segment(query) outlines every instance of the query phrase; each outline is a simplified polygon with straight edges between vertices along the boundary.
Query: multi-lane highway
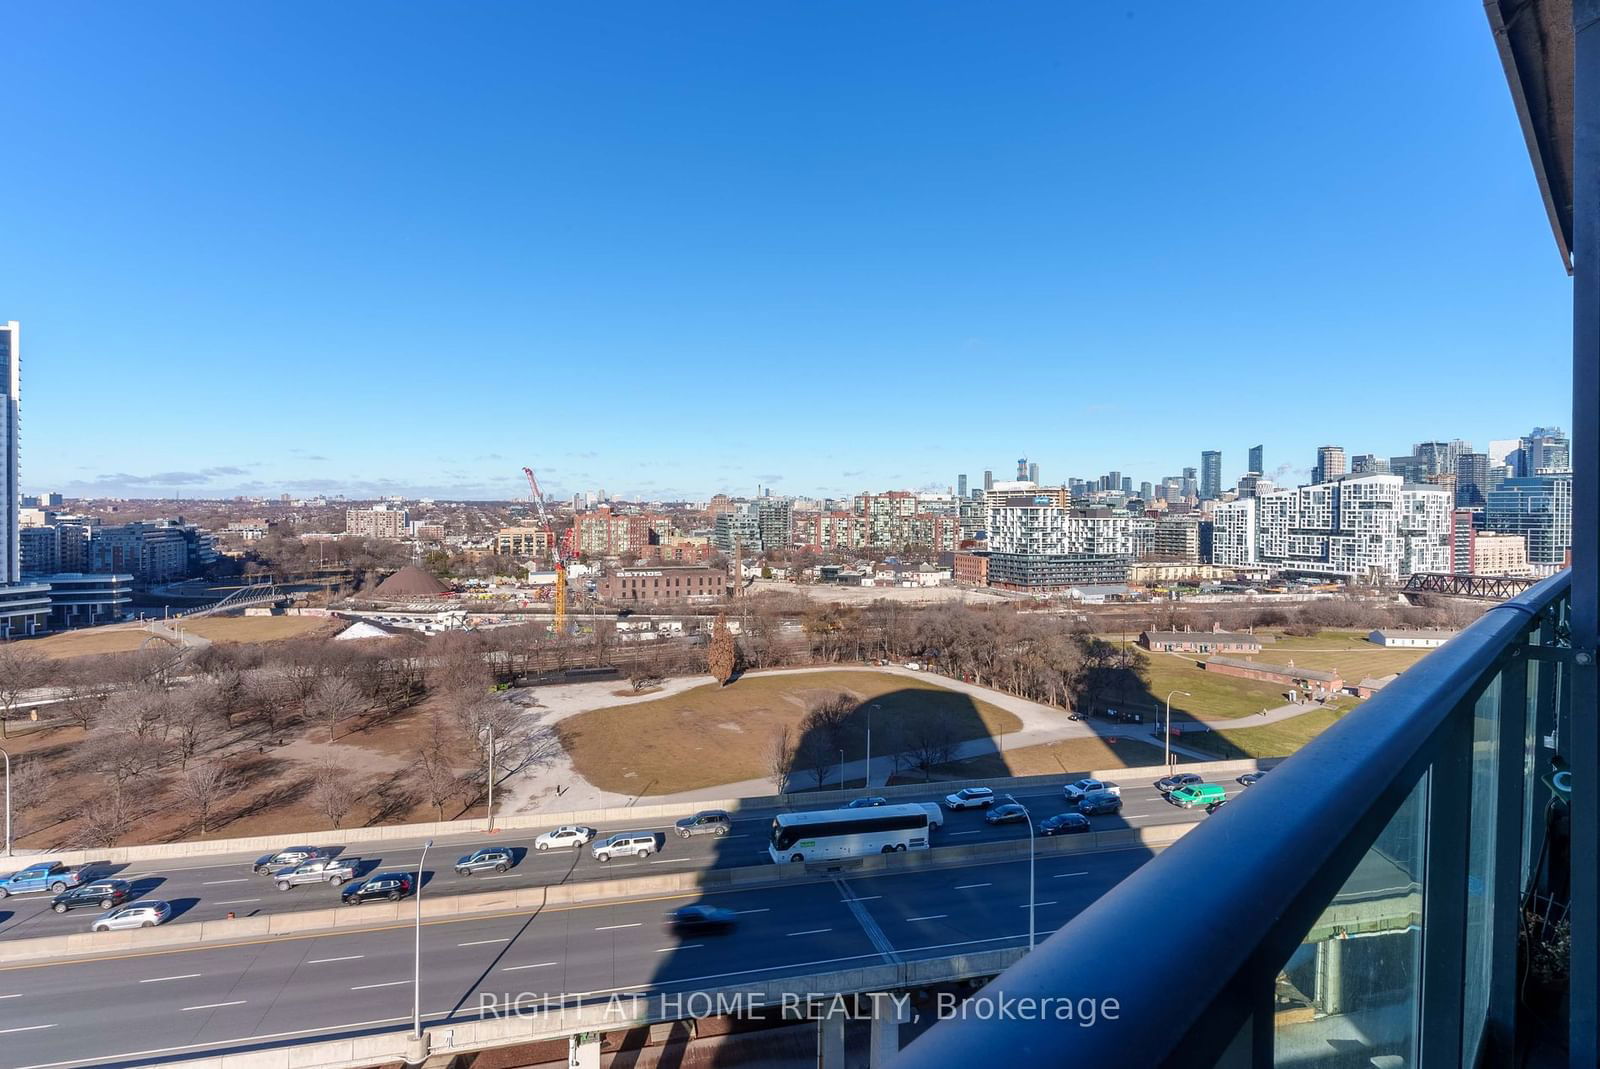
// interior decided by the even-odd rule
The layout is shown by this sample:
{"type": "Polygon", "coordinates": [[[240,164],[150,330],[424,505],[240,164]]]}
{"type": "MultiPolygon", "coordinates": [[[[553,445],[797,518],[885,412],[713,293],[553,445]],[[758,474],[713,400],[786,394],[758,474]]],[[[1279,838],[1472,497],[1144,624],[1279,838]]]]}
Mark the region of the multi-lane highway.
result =
{"type": "MultiPolygon", "coordinates": [[[[444,919],[423,925],[421,1006],[427,1024],[475,1018],[481,1011],[481,996],[595,1000],[757,981],[1015,945],[1028,937],[1028,862],[1024,860],[544,910],[534,914],[444,919]],[[739,926],[729,934],[677,937],[663,926],[668,911],[698,899],[738,911],[739,926]]],[[[147,1065],[224,1050],[407,1027],[411,1010],[412,928],[398,927],[272,938],[248,944],[123,954],[0,969],[0,1069],[50,1069],[101,1064],[147,1065]]],[[[1041,857],[1034,881],[1039,937],[1059,927],[1152,856],[1140,849],[1041,857]]]]}
{"type": "MultiPolygon", "coordinates": [[[[648,859],[620,858],[603,864],[594,860],[588,849],[535,852],[532,842],[543,829],[511,831],[489,836],[479,831],[439,838],[427,857],[424,880],[426,894],[453,894],[715,868],[770,864],[765,847],[774,808],[737,813],[731,834],[721,839],[707,836],[683,840],[672,834],[670,820],[600,828],[602,835],[633,829],[662,832],[664,849],[648,859]],[[460,877],[451,863],[478,846],[491,844],[512,847],[520,854],[517,864],[506,873],[460,877]]],[[[178,923],[223,919],[230,912],[241,917],[338,905],[339,889],[328,885],[305,885],[280,893],[269,877],[253,875],[251,867],[257,852],[93,866],[96,873],[131,880],[138,897],[172,901],[178,923]]],[[[57,935],[86,930],[99,911],[90,906],[59,915],[50,910],[50,894],[0,899],[0,939],[57,935]]],[[[1092,818],[1096,831],[1203,820],[1203,811],[1182,810],[1166,802],[1148,783],[1123,783],[1123,813],[1092,818]]],[[[988,826],[976,810],[946,815],[946,824],[934,838],[935,845],[958,845],[1027,838],[1026,824],[988,826]]],[[[421,840],[391,840],[383,843],[356,843],[342,852],[362,858],[361,874],[390,869],[415,871],[421,859],[421,840]]],[[[1058,786],[1017,793],[1037,820],[1067,809],[1058,786]]],[[[961,784],[931,785],[928,793],[909,800],[937,801],[961,784]]],[[[1243,789],[1226,779],[1231,792],[1243,789]]]]}

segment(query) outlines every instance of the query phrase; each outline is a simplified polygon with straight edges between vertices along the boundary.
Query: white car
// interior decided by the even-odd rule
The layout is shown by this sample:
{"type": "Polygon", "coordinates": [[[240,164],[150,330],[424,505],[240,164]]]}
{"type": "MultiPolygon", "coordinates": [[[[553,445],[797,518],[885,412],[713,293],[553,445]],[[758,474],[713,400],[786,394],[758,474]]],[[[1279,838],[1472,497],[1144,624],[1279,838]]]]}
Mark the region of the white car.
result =
{"type": "Polygon", "coordinates": [[[575,848],[588,844],[597,834],[597,830],[589,827],[568,825],[558,827],[535,838],[535,848],[540,851],[556,848],[575,848]]]}
{"type": "Polygon", "coordinates": [[[952,810],[959,810],[973,808],[986,808],[994,804],[995,799],[993,789],[986,787],[968,787],[947,796],[944,800],[945,808],[952,810]]]}
{"type": "Polygon", "coordinates": [[[1120,796],[1120,785],[1113,781],[1104,781],[1092,778],[1085,778],[1064,786],[1063,793],[1066,800],[1070,802],[1080,801],[1084,796],[1094,791],[1104,790],[1116,795],[1120,796]]]}
{"type": "Polygon", "coordinates": [[[937,830],[942,827],[944,816],[943,812],[935,803],[916,803],[928,813],[929,823],[930,830],[937,830]]]}
{"type": "Polygon", "coordinates": [[[97,932],[153,927],[163,923],[171,917],[172,909],[169,903],[162,901],[146,901],[124,906],[102,915],[93,922],[90,930],[97,932]]]}

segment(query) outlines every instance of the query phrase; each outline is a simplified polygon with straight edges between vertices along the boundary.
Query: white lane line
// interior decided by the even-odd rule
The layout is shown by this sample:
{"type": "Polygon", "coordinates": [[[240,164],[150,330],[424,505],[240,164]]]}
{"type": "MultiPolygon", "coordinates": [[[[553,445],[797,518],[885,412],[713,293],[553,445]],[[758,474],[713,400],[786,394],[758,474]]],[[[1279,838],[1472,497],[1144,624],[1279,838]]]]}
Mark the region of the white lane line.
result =
{"type": "Polygon", "coordinates": [[[736,914],[743,915],[769,912],[771,908],[758,908],[756,909],[749,909],[736,911],[736,914]]]}
{"type": "Polygon", "coordinates": [[[642,922],[634,922],[632,923],[619,924],[613,925],[596,927],[594,931],[602,931],[624,929],[642,926],[642,922]]]}
{"type": "Polygon", "coordinates": [[[1033,903],[1024,903],[1017,908],[1028,909],[1031,905],[1035,907],[1052,906],[1058,903],[1054,901],[1041,901],[1033,903]]]}
{"type": "MultiPolygon", "coordinates": [[[[185,1012],[221,1008],[245,1004],[245,1000],[234,1001],[186,1007],[182,1008],[180,1012],[185,1012]]],[[[411,981],[403,981],[402,982],[408,983],[411,981]]]]}
{"type": "Polygon", "coordinates": [[[878,900],[883,896],[875,895],[873,896],[863,896],[859,897],[842,899],[841,902],[846,903],[854,903],[878,900]]]}
{"type": "Polygon", "coordinates": [[[652,865],[673,863],[684,860],[686,859],[670,858],[662,859],[648,861],[647,863],[652,865]]]}
{"type": "Polygon", "coordinates": [[[476,878],[479,880],[496,880],[500,879],[511,878],[517,874],[506,873],[487,876],[482,876],[476,878]]]}
{"type": "Polygon", "coordinates": [[[992,883],[985,882],[983,883],[975,883],[971,884],[957,885],[954,889],[958,890],[983,888],[992,886],[992,883]]]}
{"type": "Polygon", "coordinates": [[[365,955],[351,955],[319,959],[312,959],[307,961],[306,964],[318,964],[361,959],[365,955]]]}
{"type": "Polygon", "coordinates": [[[735,833],[733,834],[726,835],[721,838],[728,839],[736,839],[753,837],[747,833],[735,833]]]}
{"type": "Polygon", "coordinates": [[[468,947],[472,946],[505,943],[509,942],[510,938],[497,938],[493,939],[489,939],[466,942],[458,944],[458,947],[468,947]]]}
{"type": "Polygon", "coordinates": [[[982,833],[981,829],[977,830],[973,830],[956,832],[949,832],[948,835],[953,836],[977,835],[982,833]]]}
{"type": "Polygon", "coordinates": [[[209,881],[203,881],[201,886],[208,886],[224,884],[229,884],[245,882],[249,882],[248,878],[237,878],[235,879],[229,879],[209,881]]]}
{"type": "Polygon", "coordinates": [[[47,1029],[57,1027],[55,1023],[42,1025],[26,1026],[0,1029],[0,1034],[5,1034],[47,1029]]]}
{"type": "Polygon", "coordinates": [[[698,948],[703,947],[703,944],[686,944],[677,946],[660,948],[654,952],[659,953],[663,953],[672,952],[677,950],[698,948]]]}
{"type": "Polygon", "coordinates": [[[937,920],[942,919],[946,919],[948,915],[940,914],[938,915],[931,915],[906,918],[906,922],[920,922],[937,920]]]}
{"type": "Polygon", "coordinates": [[[184,979],[197,978],[202,974],[182,974],[173,976],[144,979],[137,981],[142,984],[146,983],[165,982],[184,979]]]}
{"type": "Polygon", "coordinates": [[[21,993],[14,993],[12,994],[8,994],[0,995],[0,1000],[16,998],[21,997],[21,993]]]}
{"type": "Polygon", "coordinates": [[[515,971],[553,966],[558,963],[554,961],[543,962],[504,967],[503,971],[515,971]]]}
{"type": "Polygon", "coordinates": [[[798,932],[786,933],[786,936],[792,937],[797,936],[804,936],[831,932],[832,928],[823,928],[798,932]]]}
{"type": "Polygon", "coordinates": [[[354,986],[349,989],[353,991],[358,990],[363,990],[387,987],[391,986],[410,985],[413,981],[408,979],[388,982],[354,986]]]}
{"type": "Polygon", "coordinates": [[[217,905],[232,905],[256,903],[262,900],[259,898],[242,900],[233,900],[214,903],[217,905]]]}
{"type": "Polygon", "coordinates": [[[1081,872],[1070,872],[1053,875],[1051,878],[1063,878],[1089,875],[1086,870],[1081,872]]]}

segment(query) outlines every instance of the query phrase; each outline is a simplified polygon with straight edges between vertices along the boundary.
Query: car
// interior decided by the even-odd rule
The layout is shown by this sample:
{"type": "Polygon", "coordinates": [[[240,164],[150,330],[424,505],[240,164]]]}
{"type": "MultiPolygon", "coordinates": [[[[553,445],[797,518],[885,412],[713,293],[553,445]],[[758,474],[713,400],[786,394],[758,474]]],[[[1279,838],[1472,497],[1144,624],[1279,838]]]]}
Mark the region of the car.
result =
{"type": "Polygon", "coordinates": [[[542,834],[537,837],[534,844],[536,849],[542,851],[554,848],[563,848],[580,847],[590,842],[598,833],[594,828],[575,825],[564,825],[542,834]]]}
{"type": "Polygon", "coordinates": [[[951,810],[960,810],[972,808],[987,808],[993,805],[995,800],[993,790],[987,787],[968,787],[947,796],[944,800],[944,805],[951,810]]]}
{"type": "Polygon", "coordinates": [[[701,934],[730,931],[737,923],[737,916],[734,910],[703,904],[690,904],[677,909],[668,915],[668,927],[674,932],[680,934],[701,934]]]}
{"type": "Polygon", "coordinates": [[[1191,808],[1195,806],[1206,806],[1226,800],[1226,791],[1221,785],[1204,783],[1181,785],[1167,794],[1168,800],[1183,808],[1191,808]]]}
{"type": "Polygon", "coordinates": [[[647,857],[657,849],[657,840],[655,834],[650,832],[626,832],[615,834],[595,843],[592,848],[592,855],[597,861],[607,862],[614,857],[647,857]]]}
{"type": "Polygon", "coordinates": [[[1008,802],[989,809],[985,814],[984,818],[987,823],[996,825],[1001,824],[1022,822],[1028,819],[1028,813],[1025,807],[1018,803],[1008,802]]]}
{"type": "Polygon", "coordinates": [[[502,873],[508,870],[515,861],[510,849],[499,847],[483,847],[458,859],[455,865],[457,875],[468,876],[479,872],[491,870],[498,873],[502,873]]]}
{"type": "Polygon", "coordinates": [[[887,798],[880,796],[872,796],[853,799],[843,807],[847,809],[874,808],[889,804],[887,798]]]}
{"type": "Polygon", "coordinates": [[[731,829],[731,816],[724,810],[706,810],[675,821],[674,830],[679,837],[684,839],[699,835],[714,835],[719,837],[727,835],[731,829]]]}
{"type": "Polygon", "coordinates": [[[263,856],[254,861],[253,870],[258,875],[278,872],[282,868],[296,866],[304,862],[327,856],[321,848],[308,846],[297,846],[283,849],[263,856]]]}
{"type": "Polygon", "coordinates": [[[274,883],[278,890],[286,891],[296,886],[311,883],[323,883],[342,884],[354,878],[362,864],[359,857],[324,858],[311,859],[296,866],[286,867],[274,873],[274,883]]]}
{"type": "Polygon", "coordinates": [[[1208,815],[1212,814],[1227,804],[1227,799],[1223,798],[1212,802],[1205,806],[1205,810],[1208,815]]]}
{"type": "Polygon", "coordinates": [[[84,883],[84,872],[70,868],[61,861],[45,861],[35,863],[0,879],[0,900],[10,895],[35,893],[47,891],[59,894],[84,883]]]}
{"type": "Polygon", "coordinates": [[[84,884],[55,896],[50,906],[55,913],[65,913],[74,908],[89,905],[96,905],[103,911],[110,910],[126,902],[132,895],[132,886],[128,881],[119,879],[103,879],[84,884]]]}
{"type": "Polygon", "coordinates": [[[1042,836],[1084,833],[1091,831],[1091,824],[1088,817],[1079,812],[1068,812],[1049,817],[1039,822],[1037,826],[1037,833],[1042,836]]]}
{"type": "Polygon", "coordinates": [[[172,906],[164,901],[150,900],[120,907],[102,915],[91,924],[91,931],[98,932],[154,927],[167,921],[172,916],[172,906]]]}
{"type": "Polygon", "coordinates": [[[1163,794],[1168,794],[1179,787],[1202,784],[1205,782],[1202,776],[1194,773],[1177,773],[1159,779],[1154,785],[1157,791],[1163,794]]]}
{"type": "Polygon", "coordinates": [[[1119,813],[1122,807],[1122,799],[1120,794],[1102,790],[1090,792],[1082,797],[1078,802],[1078,813],[1088,816],[1119,813]]]}
{"type": "Polygon", "coordinates": [[[1063,786],[1063,795],[1068,802],[1076,802],[1090,792],[1104,790],[1120,795],[1120,786],[1117,782],[1090,778],[1085,778],[1063,786]]]}
{"type": "Polygon", "coordinates": [[[1248,772],[1237,777],[1237,782],[1244,786],[1250,786],[1260,781],[1266,774],[1266,770],[1259,770],[1252,772],[1248,772]]]}
{"type": "Polygon", "coordinates": [[[912,803],[918,805],[927,812],[930,831],[937,830],[942,827],[945,813],[936,803],[912,803]]]}
{"type": "Polygon", "coordinates": [[[375,874],[360,883],[344,890],[341,895],[342,904],[355,905],[376,899],[398,901],[409,893],[412,887],[412,878],[409,873],[395,872],[384,872],[375,874]]]}

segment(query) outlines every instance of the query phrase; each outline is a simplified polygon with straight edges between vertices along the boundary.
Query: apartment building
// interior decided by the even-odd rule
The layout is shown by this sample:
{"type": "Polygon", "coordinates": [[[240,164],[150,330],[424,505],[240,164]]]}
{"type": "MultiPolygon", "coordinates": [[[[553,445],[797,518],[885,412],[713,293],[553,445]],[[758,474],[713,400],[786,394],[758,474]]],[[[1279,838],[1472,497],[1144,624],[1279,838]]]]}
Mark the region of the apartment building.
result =
{"type": "Polygon", "coordinates": [[[579,553],[597,557],[619,556],[643,554],[659,537],[658,530],[667,528],[668,524],[664,517],[646,514],[616,512],[609,506],[601,506],[592,510],[578,513],[574,518],[574,545],[579,553]]]}
{"type": "Polygon", "coordinates": [[[405,509],[391,507],[387,505],[379,505],[368,508],[347,508],[346,513],[346,534],[355,537],[378,540],[400,540],[407,534],[408,515],[405,509]]]}
{"type": "Polygon", "coordinates": [[[1130,565],[1151,547],[1155,529],[1154,521],[1104,510],[1082,511],[1047,503],[1023,504],[1014,497],[1012,503],[989,509],[989,576],[991,585],[1012,589],[1035,591],[1062,589],[1076,585],[1125,582],[1130,565]]]}
{"type": "Polygon", "coordinates": [[[1484,528],[1500,533],[1521,535],[1525,540],[1528,562],[1536,568],[1547,571],[1563,565],[1572,544],[1573,532],[1572,507],[1572,478],[1570,472],[1524,476],[1507,479],[1486,494],[1484,513],[1484,528]]]}
{"type": "Polygon", "coordinates": [[[496,552],[501,555],[515,557],[537,557],[549,553],[553,547],[553,536],[547,528],[518,526],[501,528],[496,532],[495,542],[496,552]]]}
{"type": "Polygon", "coordinates": [[[1147,554],[1139,554],[1139,558],[1150,557],[1158,561],[1199,563],[1201,559],[1200,516],[1194,513],[1182,513],[1174,515],[1163,515],[1154,521],[1152,551],[1147,554]]]}
{"type": "Polygon", "coordinates": [[[1525,538],[1518,534],[1506,534],[1486,531],[1477,533],[1473,541],[1472,574],[1487,576],[1526,576],[1532,574],[1525,538]]]}

